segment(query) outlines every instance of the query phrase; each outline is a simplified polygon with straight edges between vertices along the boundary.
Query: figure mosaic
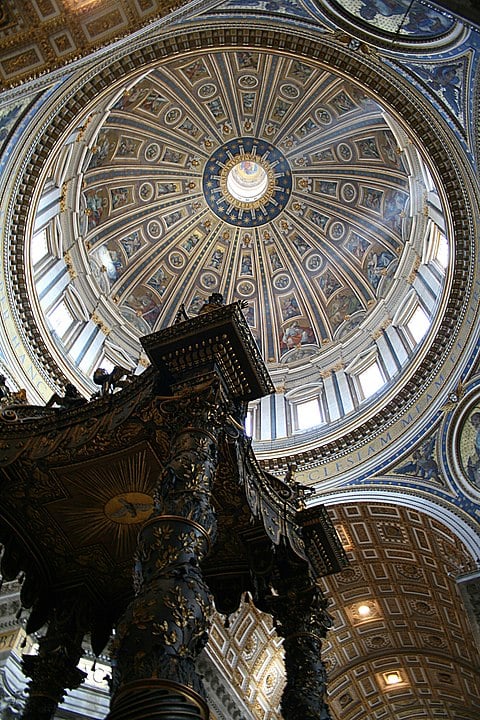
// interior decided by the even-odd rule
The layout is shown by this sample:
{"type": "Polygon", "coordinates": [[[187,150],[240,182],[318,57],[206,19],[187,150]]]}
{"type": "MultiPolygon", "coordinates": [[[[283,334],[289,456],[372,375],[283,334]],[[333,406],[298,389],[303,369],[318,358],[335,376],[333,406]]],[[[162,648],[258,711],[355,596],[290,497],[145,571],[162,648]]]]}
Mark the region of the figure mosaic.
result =
{"type": "Polygon", "coordinates": [[[319,278],[319,284],[322,291],[325,296],[328,300],[333,293],[341,287],[341,284],[331,271],[327,269],[319,278]]]}
{"type": "Polygon", "coordinates": [[[151,277],[148,281],[147,284],[155,290],[160,296],[164,294],[171,279],[171,276],[167,276],[167,275],[161,266],[151,277]]]}
{"type": "Polygon", "coordinates": [[[282,100],[278,100],[273,110],[272,119],[276,121],[282,121],[288,112],[291,106],[291,103],[286,102],[282,100]]]}
{"type": "Polygon", "coordinates": [[[253,112],[254,107],[255,103],[256,94],[252,92],[250,93],[242,93],[242,101],[243,109],[245,113],[249,113],[253,112]]]}
{"type": "Polygon", "coordinates": [[[355,108],[355,104],[346,92],[343,91],[338,94],[330,101],[332,105],[336,110],[339,116],[348,112],[349,112],[355,108]]]}
{"type": "Polygon", "coordinates": [[[390,32],[396,31],[406,35],[413,34],[430,36],[445,32],[453,24],[453,20],[446,15],[420,4],[414,4],[409,0],[360,0],[361,5],[358,11],[360,18],[381,29],[385,27],[383,18],[396,18],[395,24],[388,28],[390,32]]]}
{"type": "Polygon", "coordinates": [[[242,256],[241,263],[241,274],[244,275],[252,275],[252,258],[250,254],[245,254],[242,256]]]}
{"type": "Polygon", "coordinates": [[[149,90],[145,98],[141,103],[139,107],[157,116],[158,116],[162,106],[166,101],[166,99],[154,90],[149,90]]]}
{"type": "Polygon", "coordinates": [[[301,325],[299,321],[295,320],[291,325],[287,326],[284,330],[281,338],[280,347],[282,353],[292,349],[301,345],[309,344],[313,344],[316,342],[314,330],[309,326],[305,325],[301,325]]]}
{"type": "Polygon", "coordinates": [[[359,157],[363,158],[374,159],[380,159],[380,153],[377,146],[375,138],[371,137],[359,141],[356,143],[359,151],[359,157]]]}
{"type": "Polygon", "coordinates": [[[118,146],[117,151],[117,155],[121,157],[136,157],[136,153],[140,143],[134,139],[126,137],[122,137],[118,146]]]}
{"type": "Polygon", "coordinates": [[[119,187],[111,190],[111,199],[112,209],[117,209],[122,206],[126,205],[129,201],[129,188],[125,187],[119,187]]]}
{"type": "Polygon", "coordinates": [[[113,284],[120,276],[123,273],[125,265],[121,252],[114,241],[106,245],[102,245],[95,254],[95,257],[99,263],[101,271],[105,273],[110,283],[113,284]]]}
{"type": "Polygon", "coordinates": [[[135,106],[142,101],[149,89],[141,85],[137,85],[126,90],[123,93],[116,102],[113,107],[116,110],[124,110],[130,107],[135,106]]]}
{"type": "Polygon", "coordinates": [[[297,299],[294,295],[290,295],[285,298],[281,299],[280,303],[281,307],[282,317],[284,321],[290,318],[300,314],[300,310],[297,299]]]}
{"type": "Polygon", "coordinates": [[[401,191],[391,191],[386,194],[384,205],[384,218],[391,226],[395,230],[399,233],[401,232],[401,228],[402,220],[405,215],[405,210],[409,200],[408,194],[401,191]]]}
{"type": "Polygon", "coordinates": [[[182,246],[187,252],[191,252],[195,246],[196,246],[200,239],[199,235],[194,233],[188,237],[182,244],[182,246]]]}
{"type": "Polygon", "coordinates": [[[7,138],[12,126],[13,126],[18,116],[23,109],[24,105],[18,103],[15,105],[11,106],[4,109],[0,110],[0,143],[7,138]]]}
{"type": "Polygon", "coordinates": [[[402,154],[393,136],[388,132],[383,132],[381,137],[380,144],[383,159],[391,163],[395,167],[405,172],[405,168],[403,163],[402,154]]]}
{"type": "Polygon", "coordinates": [[[199,128],[187,117],[183,122],[178,129],[184,132],[194,139],[195,139],[199,136],[200,132],[199,128]]]}
{"type": "Polygon", "coordinates": [[[334,161],[334,156],[333,152],[329,147],[327,149],[313,153],[312,158],[313,162],[317,162],[334,161]]]}
{"type": "Polygon", "coordinates": [[[461,457],[465,472],[468,478],[473,485],[480,489],[480,407],[476,406],[463,427],[460,443],[461,457]]]}
{"type": "Polygon", "coordinates": [[[100,190],[98,191],[93,191],[86,193],[85,198],[86,207],[85,212],[88,219],[88,230],[91,230],[99,225],[103,217],[104,210],[107,206],[108,202],[105,190],[100,190]]]}
{"type": "Polygon", "coordinates": [[[140,288],[129,296],[125,303],[129,307],[133,310],[138,317],[142,317],[149,326],[152,330],[160,313],[161,309],[156,296],[151,290],[143,290],[140,288]]]}
{"type": "Polygon", "coordinates": [[[352,293],[342,293],[338,295],[335,295],[328,307],[327,312],[334,331],[352,314],[362,309],[359,299],[352,293]]]}
{"type": "Polygon", "coordinates": [[[248,304],[244,309],[244,315],[248,325],[251,327],[255,326],[255,309],[253,304],[248,304]]]}
{"type": "Polygon", "coordinates": [[[128,258],[129,258],[139,250],[141,246],[141,241],[138,232],[135,231],[120,241],[123,248],[128,258]]]}
{"type": "Polygon", "coordinates": [[[240,69],[258,69],[258,54],[245,51],[236,53],[238,65],[240,69]]]}
{"type": "Polygon", "coordinates": [[[311,247],[304,238],[297,234],[292,237],[292,242],[295,247],[300,255],[304,255],[311,247]]]}
{"type": "Polygon", "coordinates": [[[162,183],[157,183],[156,187],[157,195],[162,196],[160,195],[165,195],[171,193],[177,192],[178,188],[177,184],[173,182],[166,182],[162,183]]]}
{"type": "Polygon", "coordinates": [[[315,225],[323,230],[325,227],[329,219],[328,217],[320,212],[312,210],[308,210],[307,215],[308,219],[312,221],[315,225]]]}
{"type": "Polygon", "coordinates": [[[310,118],[296,131],[297,137],[303,138],[312,133],[318,127],[314,121],[310,118]]]}
{"type": "Polygon", "coordinates": [[[200,79],[210,76],[208,70],[205,64],[202,60],[195,60],[194,62],[181,69],[183,73],[192,84],[200,79]]]}
{"type": "Polygon", "coordinates": [[[433,90],[441,94],[458,116],[463,103],[461,98],[462,86],[462,79],[464,67],[462,62],[451,62],[444,65],[439,64],[431,65],[416,66],[415,71],[426,81],[428,86],[433,90]]]}
{"type": "Polygon", "coordinates": [[[426,480],[439,482],[440,478],[439,468],[434,456],[436,438],[433,436],[420,445],[412,454],[411,458],[402,466],[395,468],[394,472],[397,474],[408,474],[426,480]]]}
{"type": "Polygon", "coordinates": [[[390,264],[395,259],[395,255],[389,251],[385,250],[382,250],[378,252],[373,251],[368,254],[367,265],[367,277],[372,286],[377,289],[381,279],[387,274],[386,270],[390,264]]]}
{"type": "Polygon", "coordinates": [[[335,197],[336,193],[337,183],[328,181],[319,181],[317,186],[320,193],[326,194],[335,197]]]}
{"type": "Polygon", "coordinates": [[[162,160],[169,163],[178,164],[185,158],[184,154],[169,148],[167,148],[164,153],[162,160]]]}
{"type": "Polygon", "coordinates": [[[112,156],[111,155],[116,143],[111,141],[109,132],[100,132],[96,142],[92,149],[92,154],[89,163],[88,168],[91,169],[99,167],[112,156]]]}
{"type": "Polygon", "coordinates": [[[307,81],[313,72],[313,68],[297,60],[294,60],[290,72],[292,76],[296,78],[303,83],[307,81]]]}
{"type": "Polygon", "coordinates": [[[383,195],[382,191],[371,188],[363,188],[363,192],[362,203],[366,208],[375,212],[380,212],[383,195]]]}
{"type": "Polygon", "coordinates": [[[214,99],[206,103],[207,106],[215,119],[225,116],[225,112],[220,98],[214,98],[214,99]]]}
{"type": "Polygon", "coordinates": [[[370,244],[366,239],[360,236],[356,233],[352,232],[349,236],[345,244],[346,249],[358,260],[362,259],[366,250],[367,250],[370,244]]]}
{"type": "Polygon", "coordinates": [[[174,211],[164,217],[165,225],[166,223],[167,228],[178,222],[182,219],[182,212],[180,211],[174,211]]]}

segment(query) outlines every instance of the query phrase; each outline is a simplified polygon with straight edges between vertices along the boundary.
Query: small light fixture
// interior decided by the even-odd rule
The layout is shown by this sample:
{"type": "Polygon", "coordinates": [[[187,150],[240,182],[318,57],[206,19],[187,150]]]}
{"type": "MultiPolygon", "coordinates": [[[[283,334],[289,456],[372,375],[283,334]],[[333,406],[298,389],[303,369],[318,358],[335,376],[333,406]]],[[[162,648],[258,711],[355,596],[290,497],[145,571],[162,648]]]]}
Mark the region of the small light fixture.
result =
{"type": "Polygon", "coordinates": [[[390,671],[392,672],[383,673],[384,680],[386,685],[391,686],[397,685],[402,682],[402,677],[399,671],[390,671]]]}
{"type": "Polygon", "coordinates": [[[372,609],[369,605],[365,604],[360,604],[357,608],[358,615],[363,618],[367,617],[372,613],[372,609]]]}
{"type": "Polygon", "coordinates": [[[348,612],[354,625],[371,621],[380,618],[380,611],[377,602],[374,600],[365,599],[365,600],[356,602],[349,607],[348,612]]]}

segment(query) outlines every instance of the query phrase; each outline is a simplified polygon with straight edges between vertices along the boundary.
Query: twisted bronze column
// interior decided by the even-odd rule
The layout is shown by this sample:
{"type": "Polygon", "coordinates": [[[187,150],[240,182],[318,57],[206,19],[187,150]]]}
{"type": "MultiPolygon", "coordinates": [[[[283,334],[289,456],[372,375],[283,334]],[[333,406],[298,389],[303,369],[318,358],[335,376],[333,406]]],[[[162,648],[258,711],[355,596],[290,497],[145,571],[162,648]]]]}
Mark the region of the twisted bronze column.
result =
{"type": "Polygon", "coordinates": [[[311,578],[307,564],[298,562],[288,551],[283,552],[280,548],[278,570],[275,584],[278,595],[271,596],[268,603],[275,620],[277,630],[284,640],[286,677],[287,681],[282,698],[281,707],[283,720],[330,720],[331,716],[326,701],[326,670],[321,656],[322,642],[332,624],[332,620],[326,609],[328,604],[320,588],[311,578]]]}
{"type": "Polygon", "coordinates": [[[190,424],[180,428],[172,442],[170,460],[157,486],[154,512],[140,532],[135,571],[136,595],[118,625],[114,644],[115,654],[112,682],[112,699],[109,720],[132,720],[143,716],[153,720],[177,718],[206,720],[209,714],[202,683],[194,668],[194,659],[207,643],[213,605],[213,601],[198,564],[208,552],[216,532],[216,518],[210,502],[211,488],[217,464],[217,440],[221,425],[214,420],[217,408],[204,397],[201,401],[196,396],[188,405],[190,424]]]}
{"type": "Polygon", "coordinates": [[[54,718],[57,707],[62,702],[67,689],[77,689],[87,675],[77,667],[83,653],[82,646],[84,631],[78,627],[77,618],[71,608],[62,611],[57,609],[48,624],[46,634],[39,639],[39,650],[37,655],[24,654],[22,658],[22,668],[25,675],[30,678],[28,686],[28,697],[22,716],[22,720],[50,720],[54,718]]]}

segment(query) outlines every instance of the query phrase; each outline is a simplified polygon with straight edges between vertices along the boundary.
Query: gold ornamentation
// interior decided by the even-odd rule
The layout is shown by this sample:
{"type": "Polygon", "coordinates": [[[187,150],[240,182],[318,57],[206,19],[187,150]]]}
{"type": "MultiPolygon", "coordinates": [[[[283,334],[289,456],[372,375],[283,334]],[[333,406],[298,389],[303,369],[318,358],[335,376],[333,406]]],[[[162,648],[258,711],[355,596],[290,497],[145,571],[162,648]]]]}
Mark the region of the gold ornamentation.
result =
{"type": "Polygon", "coordinates": [[[105,324],[100,316],[95,312],[93,312],[91,316],[91,319],[99,328],[105,335],[109,335],[111,333],[111,329],[105,324]]]}
{"type": "Polygon", "coordinates": [[[137,492],[126,492],[118,495],[110,499],[106,504],[104,508],[105,515],[113,522],[126,525],[135,524],[145,521],[151,514],[153,507],[153,501],[152,497],[146,494],[137,492]]]}
{"type": "Polygon", "coordinates": [[[73,266],[72,258],[68,252],[66,252],[63,257],[66,267],[71,279],[75,279],[77,276],[77,274],[73,266]]]}

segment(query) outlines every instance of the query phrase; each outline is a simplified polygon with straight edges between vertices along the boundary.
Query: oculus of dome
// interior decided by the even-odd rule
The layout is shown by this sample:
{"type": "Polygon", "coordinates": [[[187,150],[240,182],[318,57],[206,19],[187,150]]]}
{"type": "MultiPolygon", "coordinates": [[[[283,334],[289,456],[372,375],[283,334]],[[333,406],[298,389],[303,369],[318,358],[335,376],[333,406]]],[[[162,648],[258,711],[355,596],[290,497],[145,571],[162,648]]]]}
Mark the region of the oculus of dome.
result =
{"type": "Polygon", "coordinates": [[[252,203],[263,198],[266,191],[270,189],[274,181],[272,172],[267,172],[262,166],[260,158],[255,155],[252,159],[248,158],[243,159],[236,163],[228,172],[226,176],[226,192],[239,202],[252,203]]]}
{"type": "Polygon", "coordinates": [[[290,167],[284,155],[270,143],[256,138],[245,137],[232,140],[218,148],[211,156],[207,162],[203,177],[203,189],[206,202],[217,217],[230,224],[242,227],[254,227],[266,224],[279,215],[289,201],[292,185],[292,179],[290,167]]]}

